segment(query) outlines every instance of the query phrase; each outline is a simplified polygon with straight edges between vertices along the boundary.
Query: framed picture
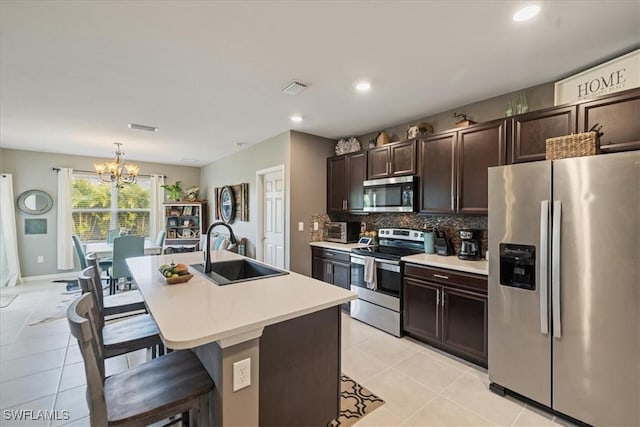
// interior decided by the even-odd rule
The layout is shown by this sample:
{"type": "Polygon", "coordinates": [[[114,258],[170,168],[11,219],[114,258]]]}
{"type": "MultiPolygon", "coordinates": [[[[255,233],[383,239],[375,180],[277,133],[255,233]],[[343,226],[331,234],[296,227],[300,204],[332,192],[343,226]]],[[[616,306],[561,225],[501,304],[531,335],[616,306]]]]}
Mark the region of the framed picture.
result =
{"type": "Polygon", "coordinates": [[[185,206],[183,209],[183,216],[191,216],[192,214],[192,207],[190,206],[185,206]]]}
{"type": "Polygon", "coordinates": [[[183,225],[181,226],[186,227],[190,227],[191,225],[191,221],[187,219],[186,219],[184,220],[183,221],[183,225]]]}
{"type": "Polygon", "coordinates": [[[178,219],[176,218],[168,218],[167,223],[168,226],[171,227],[177,227],[178,225],[178,219]]]}
{"type": "Polygon", "coordinates": [[[175,239],[176,237],[176,231],[174,230],[168,230],[167,233],[167,238],[171,239],[175,239]]]}

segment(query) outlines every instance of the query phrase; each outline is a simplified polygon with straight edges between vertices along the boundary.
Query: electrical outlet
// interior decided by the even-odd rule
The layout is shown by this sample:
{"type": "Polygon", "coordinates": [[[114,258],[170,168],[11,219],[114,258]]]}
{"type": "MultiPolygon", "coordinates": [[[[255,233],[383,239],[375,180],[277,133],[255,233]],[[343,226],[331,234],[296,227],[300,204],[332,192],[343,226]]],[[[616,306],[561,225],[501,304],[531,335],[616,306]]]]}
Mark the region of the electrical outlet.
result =
{"type": "Polygon", "coordinates": [[[319,229],[319,225],[317,221],[313,223],[313,225],[314,231],[318,231],[319,229]]]}
{"type": "Polygon", "coordinates": [[[298,231],[304,231],[304,222],[299,222],[298,225],[298,231]]]}
{"type": "Polygon", "coordinates": [[[38,256],[37,259],[37,263],[44,263],[44,256],[38,256]]]}
{"type": "Polygon", "coordinates": [[[233,392],[235,392],[249,386],[251,383],[251,360],[252,359],[249,358],[233,363],[233,392]]]}

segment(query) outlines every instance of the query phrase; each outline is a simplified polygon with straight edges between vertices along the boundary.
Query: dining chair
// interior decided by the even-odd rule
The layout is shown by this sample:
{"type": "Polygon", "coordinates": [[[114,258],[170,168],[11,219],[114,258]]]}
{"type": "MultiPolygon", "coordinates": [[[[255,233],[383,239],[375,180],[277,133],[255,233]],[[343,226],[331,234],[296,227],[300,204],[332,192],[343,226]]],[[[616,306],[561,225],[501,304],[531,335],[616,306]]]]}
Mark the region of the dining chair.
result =
{"type": "Polygon", "coordinates": [[[156,238],[156,245],[160,247],[162,249],[161,250],[160,254],[164,254],[164,243],[166,236],[166,231],[167,230],[164,229],[160,230],[156,238]]]}
{"type": "Polygon", "coordinates": [[[121,235],[119,229],[111,229],[107,231],[107,243],[111,244],[112,243],[113,243],[114,238],[118,237],[121,235]]]}
{"type": "MultiPolygon", "coordinates": [[[[130,290],[132,291],[103,296],[102,312],[104,316],[110,316],[131,313],[142,310],[146,311],[146,307],[142,296],[138,290],[130,290]]],[[[94,279],[95,283],[101,283],[101,271],[98,265],[97,259],[94,253],[87,253],[85,258],[86,260],[87,267],[93,267],[94,279]]],[[[83,293],[90,291],[82,289],[83,293]]]]}
{"type": "MultiPolygon", "coordinates": [[[[83,247],[81,242],[79,238],[76,234],[72,234],[72,239],[81,270],[85,269],[87,267],[86,260],[86,255],[83,247]]],[[[112,258],[104,258],[98,260],[98,264],[101,270],[108,269],[112,264],[112,258]]]]}
{"type": "Polygon", "coordinates": [[[88,267],[82,271],[78,277],[79,284],[84,294],[90,294],[93,299],[93,303],[97,337],[105,358],[112,357],[146,348],[151,348],[153,357],[164,352],[164,345],[160,338],[156,323],[149,314],[142,314],[110,323],[106,323],[103,315],[104,305],[104,297],[96,283],[94,267],[88,267]]]}
{"type": "Polygon", "coordinates": [[[144,255],[144,237],[128,235],[114,238],[113,243],[113,264],[109,270],[110,284],[110,293],[114,294],[116,290],[116,286],[120,279],[124,278],[129,285],[131,282],[130,273],[127,265],[126,264],[126,259],[131,257],[142,256],[144,255]]]}
{"type": "Polygon", "coordinates": [[[71,303],[66,311],[71,333],[77,340],[83,358],[87,383],[87,401],[90,412],[90,425],[95,426],[142,426],[152,424],[181,413],[183,425],[193,425],[195,420],[198,426],[210,426],[209,400],[214,390],[214,382],[193,352],[188,350],[176,351],[141,364],[135,367],[108,377],[105,376],[104,356],[98,338],[98,323],[94,315],[94,301],[88,293],[71,303]],[[190,410],[193,416],[189,416],[190,410]]]}

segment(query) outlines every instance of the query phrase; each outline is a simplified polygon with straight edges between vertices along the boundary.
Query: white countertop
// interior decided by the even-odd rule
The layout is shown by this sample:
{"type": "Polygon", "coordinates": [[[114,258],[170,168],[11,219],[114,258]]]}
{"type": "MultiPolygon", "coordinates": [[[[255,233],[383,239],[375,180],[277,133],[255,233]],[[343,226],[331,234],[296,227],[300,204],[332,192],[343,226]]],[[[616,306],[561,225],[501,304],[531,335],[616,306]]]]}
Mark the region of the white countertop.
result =
{"type": "MultiPolygon", "coordinates": [[[[168,348],[185,349],[216,341],[232,343],[237,343],[260,336],[264,327],[331,307],[353,300],[358,295],[342,288],[295,273],[223,286],[219,286],[205,278],[193,268],[188,268],[195,276],[187,283],[168,285],[158,270],[160,265],[172,262],[190,264],[202,263],[203,252],[186,253],[132,258],[126,260],[129,268],[159,329],[161,336],[168,348]]],[[[245,257],[226,251],[212,251],[212,262],[238,259],[245,257]]]]}
{"type": "Polygon", "coordinates": [[[310,242],[309,245],[312,246],[324,248],[337,250],[346,252],[350,252],[352,248],[364,247],[366,246],[356,243],[348,243],[346,244],[334,242],[320,241],[310,242]]]}
{"type": "Polygon", "coordinates": [[[433,254],[423,254],[425,253],[402,257],[401,260],[410,263],[425,265],[435,267],[444,268],[483,275],[488,275],[488,261],[484,260],[473,261],[461,260],[456,255],[448,256],[441,256],[433,254]]]}

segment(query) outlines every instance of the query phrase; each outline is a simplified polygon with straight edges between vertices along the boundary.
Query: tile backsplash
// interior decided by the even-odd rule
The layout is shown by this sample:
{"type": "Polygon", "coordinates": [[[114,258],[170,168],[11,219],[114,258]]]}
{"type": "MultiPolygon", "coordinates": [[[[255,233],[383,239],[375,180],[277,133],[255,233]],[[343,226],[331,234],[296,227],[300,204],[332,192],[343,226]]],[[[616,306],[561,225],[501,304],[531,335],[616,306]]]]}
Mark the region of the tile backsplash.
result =
{"type": "MultiPolygon", "coordinates": [[[[380,214],[358,215],[343,214],[331,215],[330,220],[337,221],[357,221],[365,224],[366,230],[377,230],[381,228],[407,228],[419,230],[427,229],[430,230],[436,229],[444,231],[451,240],[457,254],[460,246],[459,230],[467,228],[482,230],[482,253],[483,257],[487,248],[487,228],[488,216],[437,215],[432,215],[424,216],[414,213],[382,213],[380,214]]],[[[324,221],[329,220],[329,216],[324,213],[320,213],[312,216],[311,221],[321,219],[324,225],[324,221]]],[[[317,232],[311,234],[311,241],[317,241],[322,240],[322,228],[317,232]]]]}

